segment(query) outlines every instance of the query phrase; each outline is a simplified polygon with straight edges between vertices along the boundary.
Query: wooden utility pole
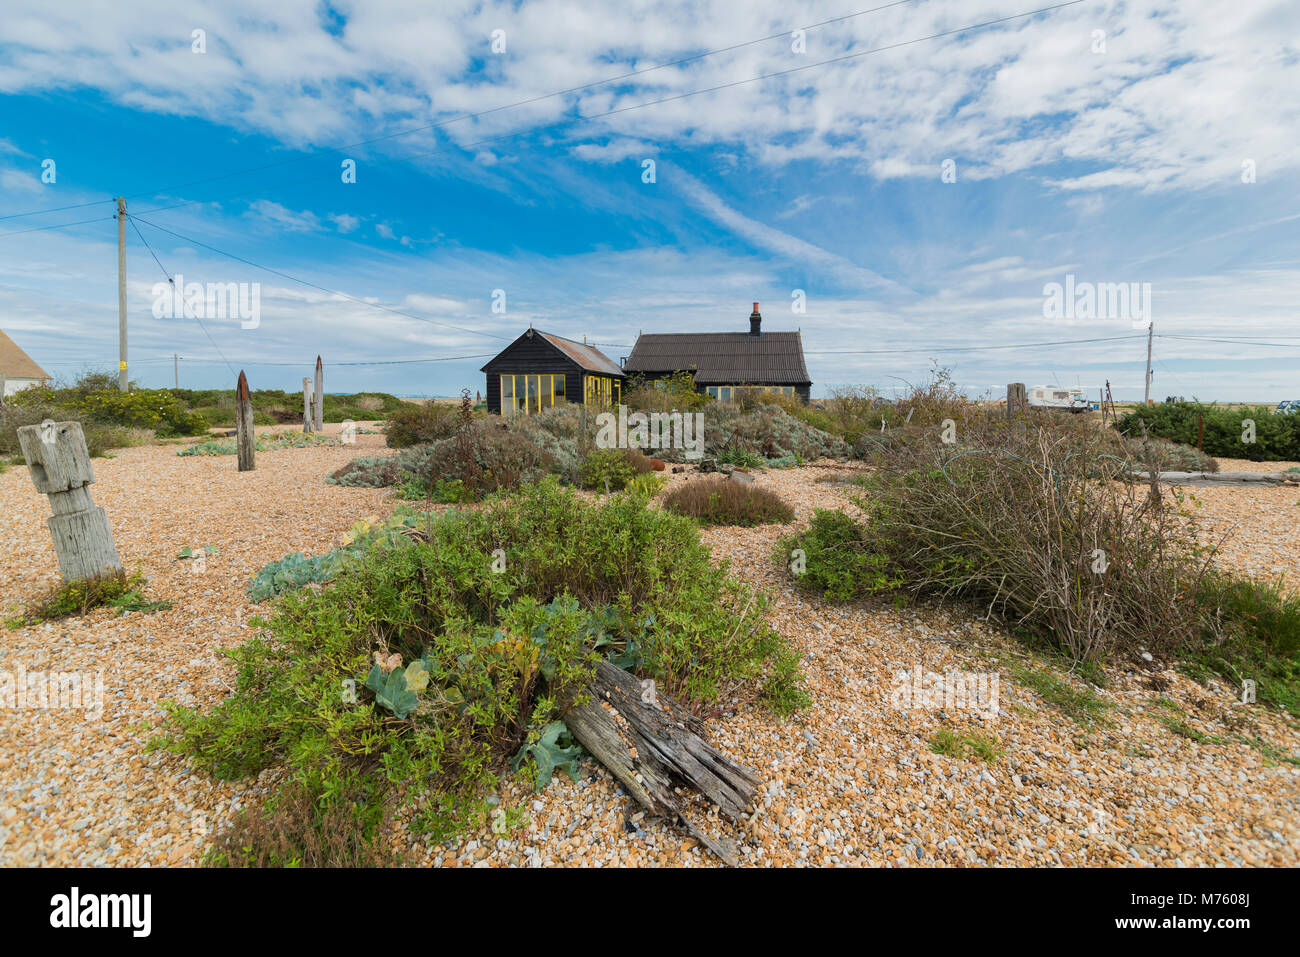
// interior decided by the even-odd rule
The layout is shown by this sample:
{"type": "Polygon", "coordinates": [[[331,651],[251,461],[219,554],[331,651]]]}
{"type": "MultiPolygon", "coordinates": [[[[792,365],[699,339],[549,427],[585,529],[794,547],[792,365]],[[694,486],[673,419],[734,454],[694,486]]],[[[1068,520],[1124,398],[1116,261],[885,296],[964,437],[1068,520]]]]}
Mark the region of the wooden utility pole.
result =
{"type": "Polygon", "coordinates": [[[178,354],[174,353],[173,357],[174,363],[174,387],[179,389],[179,377],[178,354]]]}
{"type": "Polygon", "coordinates": [[[316,361],[314,387],[315,400],[313,429],[318,433],[323,431],[323,403],[324,399],[323,384],[323,364],[321,358],[318,354],[316,361]]]}
{"type": "Polygon", "coordinates": [[[255,435],[251,397],[245,373],[241,370],[237,382],[236,397],[237,459],[237,470],[241,472],[254,469],[255,435]]]}
{"type": "Polygon", "coordinates": [[[118,263],[119,337],[119,389],[124,392],[128,390],[127,347],[127,331],[125,257],[125,213],[126,206],[124,197],[117,197],[118,244],[118,263]]]}
{"type": "Polygon", "coordinates": [[[1153,332],[1153,322],[1149,322],[1148,329],[1148,336],[1146,368],[1144,406],[1150,404],[1150,387],[1152,374],[1151,369],[1153,332]]]}
{"type": "Polygon", "coordinates": [[[36,491],[48,495],[53,514],[48,522],[61,572],[66,580],[74,581],[122,571],[122,566],[113,541],[111,529],[104,509],[94,504],[87,486],[95,481],[81,424],[75,421],[59,422],[47,420],[39,425],[22,426],[17,431],[20,446],[36,491]]]}

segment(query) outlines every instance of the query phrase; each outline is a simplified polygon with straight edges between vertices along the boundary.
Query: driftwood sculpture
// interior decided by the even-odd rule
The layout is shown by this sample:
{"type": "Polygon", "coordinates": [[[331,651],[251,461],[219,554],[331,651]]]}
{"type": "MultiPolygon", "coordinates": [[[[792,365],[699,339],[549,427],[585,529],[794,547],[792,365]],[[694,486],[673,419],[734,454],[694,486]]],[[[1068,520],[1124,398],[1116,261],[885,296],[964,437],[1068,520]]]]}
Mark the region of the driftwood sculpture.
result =
{"type": "Polygon", "coordinates": [[[69,581],[91,578],[109,572],[121,571],[122,567],[104,509],[94,504],[88,487],[95,479],[81,425],[76,421],[58,422],[47,420],[40,425],[20,427],[17,431],[20,444],[32,480],[37,491],[48,496],[53,514],[48,523],[63,577],[69,581]]]}
{"type": "Polygon", "coordinates": [[[562,716],[571,734],[621,782],[650,815],[681,823],[688,832],[730,865],[740,864],[737,849],[732,841],[708,834],[689,819],[675,788],[691,787],[717,805],[723,816],[738,823],[750,805],[760,781],[756,773],[724,756],[703,739],[704,724],[666,695],[658,694],[652,681],[642,681],[607,662],[600,662],[587,689],[591,700],[567,709],[562,716]]]}

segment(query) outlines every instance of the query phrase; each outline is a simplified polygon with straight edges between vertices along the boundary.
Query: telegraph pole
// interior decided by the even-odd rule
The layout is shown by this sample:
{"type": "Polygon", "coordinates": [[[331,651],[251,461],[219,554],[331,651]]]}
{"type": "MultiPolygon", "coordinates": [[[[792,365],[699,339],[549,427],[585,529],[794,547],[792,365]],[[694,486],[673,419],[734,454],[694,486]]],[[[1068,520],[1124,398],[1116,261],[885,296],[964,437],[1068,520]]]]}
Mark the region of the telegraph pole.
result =
{"type": "Polygon", "coordinates": [[[174,361],[174,372],[175,388],[179,389],[178,354],[174,353],[173,357],[174,361]]]}
{"type": "Polygon", "coordinates": [[[1146,368],[1145,384],[1144,405],[1148,404],[1150,399],[1151,370],[1152,350],[1153,328],[1153,321],[1150,321],[1148,327],[1148,338],[1146,368]]]}
{"type": "Polygon", "coordinates": [[[118,263],[119,279],[118,283],[119,325],[119,389],[125,393],[128,389],[127,350],[126,278],[125,273],[125,198],[120,196],[117,200],[118,239],[118,263]]]}

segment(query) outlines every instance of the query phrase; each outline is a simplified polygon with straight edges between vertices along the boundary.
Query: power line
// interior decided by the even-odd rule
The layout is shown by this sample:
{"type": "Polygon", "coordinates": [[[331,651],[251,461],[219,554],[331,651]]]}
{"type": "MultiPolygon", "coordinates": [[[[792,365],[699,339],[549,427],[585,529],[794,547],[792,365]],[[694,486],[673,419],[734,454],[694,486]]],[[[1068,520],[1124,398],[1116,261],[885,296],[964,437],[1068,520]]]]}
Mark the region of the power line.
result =
{"type": "Polygon", "coordinates": [[[147,220],[141,219],[147,225],[185,241],[253,267],[282,277],[289,280],[357,303],[411,319],[445,327],[459,331],[496,339],[502,341],[511,341],[506,337],[458,326],[419,316],[366,300],[296,277],[277,269],[259,264],[243,257],[230,253],[147,220]]]}
{"type": "Polygon", "coordinates": [[[1061,345],[1119,341],[1146,337],[1141,335],[1120,336],[1028,343],[1019,343],[982,346],[958,347],[936,347],[883,350],[806,350],[805,355],[872,355],[937,352],[946,353],[1044,347],[1061,345]]]}
{"type": "Polygon", "coordinates": [[[88,207],[102,204],[116,202],[113,198],[93,201],[57,207],[11,214],[0,216],[0,221],[16,218],[19,218],[46,213],[63,211],[88,207]]]}
{"type": "MultiPolygon", "coordinates": [[[[174,287],[175,283],[173,278],[162,265],[157,255],[138,228],[132,215],[127,216],[138,236],[157,264],[170,285],[174,287]]],[[[194,311],[193,317],[203,333],[216,350],[232,375],[236,374],[235,369],[221,351],[215,340],[208,331],[197,311],[194,311]]]]}
{"type": "MultiPolygon", "coordinates": [[[[494,357],[496,353],[453,356],[444,356],[386,360],[335,361],[330,363],[330,367],[359,367],[433,363],[438,362],[463,361],[494,357]]],[[[299,367],[303,364],[299,361],[249,360],[240,360],[239,365],[244,366],[299,367]]],[[[229,367],[230,363],[223,354],[219,359],[179,354],[175,357],[187,362],[203,364],[216,364],[223,361],[229,367]]],[[[131,360],[133,365],[172,362],[174,357],[169,354],[165,356],[131,360]]],[[[111,362],[111,360],[94,358],[83,360],[58,360],[46,361],[47,365],[111,362]]]]}
{"type": "Polygon", "coordinates": [[[47,230],[67,228],[93,223],[97,223],[107,221],[112,221],[115,217],[110,216],[106,217],[99,217],[72,222],[35,227],[19,230],[12,230],[0,232],[0,238],[15,235],[47,230]]]}
{"type": "MultiPolygon", "coordinates": [[[[1156,334],[1156,338],[1163,338],[1181,340],[1204,341],[1236,345],[1249,345],[1284,348],[1300,348],[1300,342],[1267,342],[1251,341],[1244,337],[1218,337],[1165,334],[1156,334]]],[[[1275,338],[1300,338],[1296,337],[1281,336],[1275,338]]]]}
{"type": "MultiPolygon", "coordinates": [[[[463,114],[441,121],[339,146],[312,151],[299,156],[143,192],[125,195],[128,199],[171,191],[300,162],[305,160],[435,129],[465,121],[614,83],[777,39],[789,36],[789,31],[784,31],[627,72],[588,83],[551,92],[476,112],[463,114]]],[[[882,5],[814,23],[795,29],[808,31],[910,3],[916,0],[895,0],[882,5]]],[[[86,207],[114,200],[110,199],[0,216],[0,221],[15,218],[86,207]]]]}

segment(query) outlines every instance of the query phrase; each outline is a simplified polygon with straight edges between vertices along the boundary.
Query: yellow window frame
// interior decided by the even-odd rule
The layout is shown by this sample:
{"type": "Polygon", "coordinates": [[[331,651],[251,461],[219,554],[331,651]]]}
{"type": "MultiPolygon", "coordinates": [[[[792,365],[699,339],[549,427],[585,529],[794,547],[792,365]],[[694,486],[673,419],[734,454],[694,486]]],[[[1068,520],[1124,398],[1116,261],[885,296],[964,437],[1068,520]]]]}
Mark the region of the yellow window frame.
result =
{"type": "Polygon", "coordinates": [[[501,413],[505,418],[520,414],[530,415],[555,406],[557,379],[561,385],[560,396],[567,403],[567,392],[564,374],[500,374],[499,379],[501,413]]]}

